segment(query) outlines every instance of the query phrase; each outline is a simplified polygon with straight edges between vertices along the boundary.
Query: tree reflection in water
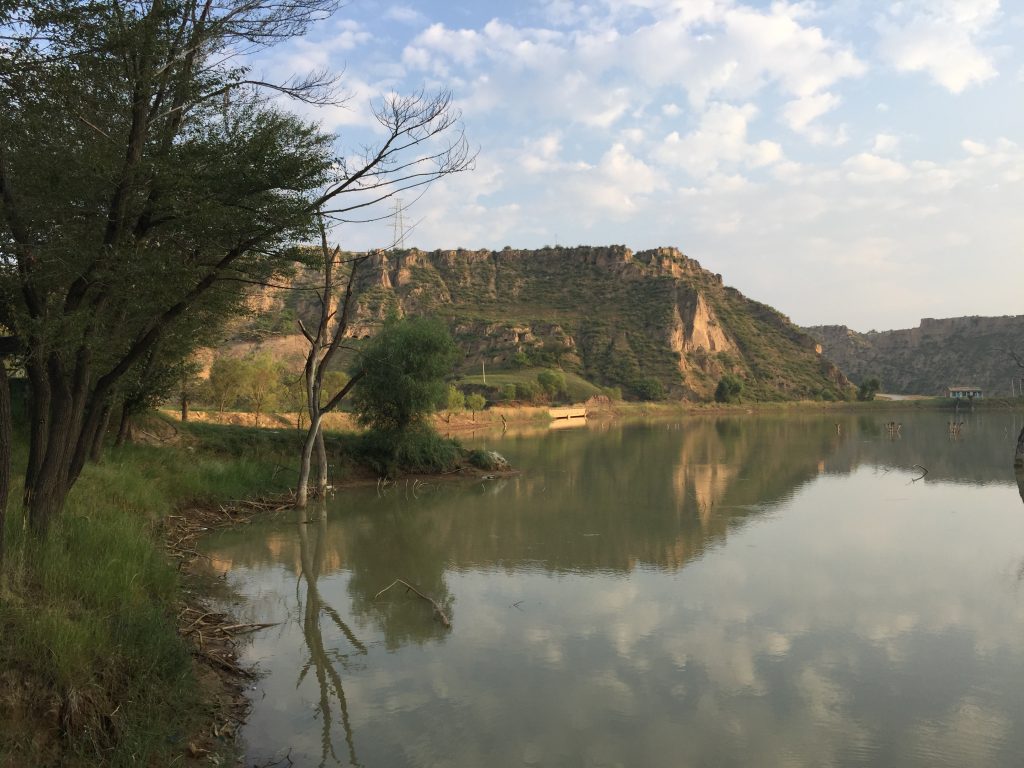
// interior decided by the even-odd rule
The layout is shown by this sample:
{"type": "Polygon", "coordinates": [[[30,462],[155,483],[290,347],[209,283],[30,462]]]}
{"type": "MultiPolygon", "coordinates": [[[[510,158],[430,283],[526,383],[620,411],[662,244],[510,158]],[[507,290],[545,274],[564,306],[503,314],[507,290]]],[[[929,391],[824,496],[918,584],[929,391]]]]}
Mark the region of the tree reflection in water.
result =
{"type": "Polygon", "coordinates": [[[312,668],[319,687],[319,702],[314,713],[321,718],[321,768],[326,765],[329,755],[336,764],[341,764],[335,752],[331,731],[333,719],[331,698],[336,699],[348,749],[349,765],[359,766],[342,679],[337,667],[347,668],[350,656],[325,647],[321,625],[321,616],[326,615],[332,624],[338,628],[358,654],[365,655],[367,650],[341,618],[337,611],[323,600],[319,592],[317,583],[324,566],[326,547],[327,516],[325,507],[321,504],[310,508],[300,517],[297,525],[300,548],[301,573],[296,583],[297,599],[303,580],[306,585],[305,603],[302,609],[302,624],[305,643],[310,657],[301,667],[296,686],[298,688],[312,668]]]}

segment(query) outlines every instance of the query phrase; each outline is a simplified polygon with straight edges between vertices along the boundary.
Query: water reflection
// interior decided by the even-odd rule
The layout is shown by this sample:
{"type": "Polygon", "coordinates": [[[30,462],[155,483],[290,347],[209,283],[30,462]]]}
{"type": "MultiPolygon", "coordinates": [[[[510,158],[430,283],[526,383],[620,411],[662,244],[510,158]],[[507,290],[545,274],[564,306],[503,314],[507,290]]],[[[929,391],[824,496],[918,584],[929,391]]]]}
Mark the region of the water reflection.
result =
{"type": "Polygon", "coordinates": [[[226,533],[210,542],[214,558],[231,569],[265,621],[294,619],[275,638],[257,638],[252,654],[268,673],[245,735],[255,762],[291,749],[295,765],[358,764],[369,766],[676,765],[1015,765],[1024,744],[1024,596],[1018,573],[1024,547],[1024,518],[1013,490],[1012,439],[1004,441],[1001,419],[968,415],[958,440],[950,440],[943,414],[905,416],[895,440],[880,417],[695,418],[680,424],[614,425],[494,443],[525,471],[518,477],[466,485],[441,484],[344,494],[324,518],[226,533]],[[376,594],[399,577],[441,602],[454,624],[447,633],[424,600],[376,594]],[[912,484],[915,463],[930,469],[925,480],[912,484]]]}
{"type": "Polygon", "coordinates": [[[342,765],[335,752],[332,735],[333,713],[332,695],[337,704],[348,752],[348,765],[360,765],[356,755],[354,740],[342,678],[339,669],[345,670],[348,666],[349,655],[326,649],[320,622],[324,615],[339,629],[357,653],[365,655],[367,650],[336,611],[320,595],[318,580],[324,568],[326,551],[327,509],[322,506],[300,515],[297,526],[297,536],[300,551],[301,573],[300,577],[306,586],[302,616],[302,632],[309,658],[298,671],[297,688],[312,669],[319,688],[319,700],[313,715],[321,721],[321,755],[320,766],[326,765],[329,756],[337,764],[342,765]]]}

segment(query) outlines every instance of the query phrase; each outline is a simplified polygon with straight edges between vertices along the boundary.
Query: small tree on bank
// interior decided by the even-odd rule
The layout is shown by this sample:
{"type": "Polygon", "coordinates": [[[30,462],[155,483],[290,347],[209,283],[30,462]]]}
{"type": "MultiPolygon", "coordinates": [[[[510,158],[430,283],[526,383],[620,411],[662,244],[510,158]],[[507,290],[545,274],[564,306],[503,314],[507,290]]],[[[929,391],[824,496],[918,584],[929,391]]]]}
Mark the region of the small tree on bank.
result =
{"type": "Polygon", "coordinates": [[[717,386],[714,397],[716,402],[725,403],[735,403],[740,401],[743,389],[744,383],[742,379],[732,374],[724,374],[721,378],[717,386]]]}
{"type": "Polygon", "coordinates": [[[861,383],[858,389],[857,397],[859,401],[873,401],[876,395],[880,390],[881,386],[879,378],[870,378],[861,383]]]}
{"type": "Polygon", "coordinates": [[[473,393],[466,397],[466,406],[472,411],[472,419],[475,423],[475,416],[477,412],[482,410],[486,405],[486,400],[483,395],[477,393],[473,393]]]}
{"type": "Polygon", "coordinates": [[[403,320],[390,320],[362,351],[352,370],[353,378],[360,376],[360,384],[353,396],[353,406],[360,424],[374,430],[399,437],[412,426],[423,424],[429,414],[447,401],[445,377],[449,375],[459,352],[444,324],[432,319],[413,318],[403,320]]]}

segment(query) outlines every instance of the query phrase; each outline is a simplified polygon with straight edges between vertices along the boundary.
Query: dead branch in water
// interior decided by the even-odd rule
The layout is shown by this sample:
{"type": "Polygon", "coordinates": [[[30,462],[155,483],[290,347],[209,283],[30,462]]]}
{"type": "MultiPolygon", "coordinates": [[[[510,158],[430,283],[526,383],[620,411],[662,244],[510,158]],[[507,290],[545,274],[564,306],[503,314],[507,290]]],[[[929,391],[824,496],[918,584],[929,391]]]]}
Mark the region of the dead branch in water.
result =
{"type": "Polygon", "coordinates": [[[914,464],[913,466],[921,470],[922,470],[923,474],[917,478],[913,478],[911,482],[916,482],[923,479],[929,472],[928,469],[918,464],[914,464]]]}
{"type": "Polygon", "coordinates": [[[451,622],[439,604],[433,599],[427,596],[410,584],[402,579],[397,579],[389,585],[377,593],[374,597],[375,600],[396,585],[400,584],[406,587],[407,591],[411,591],[424,600],[428,601],[433,607],[436,616],[446,628],[451,628],[451,622]]]}

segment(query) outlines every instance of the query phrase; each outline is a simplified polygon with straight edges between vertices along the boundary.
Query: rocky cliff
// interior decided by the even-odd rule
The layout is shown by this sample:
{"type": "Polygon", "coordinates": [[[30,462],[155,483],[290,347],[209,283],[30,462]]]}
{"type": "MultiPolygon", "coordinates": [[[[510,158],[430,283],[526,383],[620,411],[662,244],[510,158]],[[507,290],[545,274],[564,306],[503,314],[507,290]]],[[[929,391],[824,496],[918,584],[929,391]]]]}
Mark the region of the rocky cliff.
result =
{"type": "MultiPolygon", "coordinates": [[[[849,396],[849,381],[825,356],[816,341],[771,307],[750,300],[673,247],[634,252],[624,246],[489,251],[443,250],[428,252],[413,250],[370,253],[359,267],[355,288],[356,306],[349,335],[359,339],[372,335],[387,316],[431,315],[445,320],[464,354],[461,373],[523,369],[560,368],[602,386],[620,387],[626,397],[710,399],[721,376],[727,372],[743,379],[745,400],[840,399],[849,396]]],[[[237,355],[262,345],[298,367],[305,341],[297,333],[297,318],[311,322],[318,305],[311,291],[263,291],[251,297],[252,317],[231,330],[237,355]]],[[[298,267],[292,287],[317,285],[318,277],[298,267]]]]}
{"type": "Polygon", "coordinates": [[[945,319],[923,319],[917,328],[877,332],[860,333],[843,326],[820,326],[804,329],[823,344],[824,354],[831,359],[857,383],[871,377],[879,377],[884,391],[905,394],[942,395],[948,386],[965,385],[982,387],[986,395],[1010,395],[1012,378],[1020,379],[1022,372],[1005,350],[1012,350],[1024,356],[1024,316],[981,317],[971,316],[945,319]]]}
{"type": "Polygon", "coordinates": [[[356,337],[369,336],[387,314],[437,316],[446,320],[465,355],[463,371],[480,371],[482,361],[489,371],[519,367],[562,367],[601,385],[620,386],[627,395],[650,396],[659,392],[671,397],[709,399],[723,373],[734,373],[745,380],[745,397],[761,400],[844,397],[848,383],[838,369],[821,356],[815,341],[776,310],[748,299],[673,247],[636,252],[622,246],[489,251],[460,250],[376,252],[361,265],[357,285],[358,306],[351,332],[356,337]]]}

